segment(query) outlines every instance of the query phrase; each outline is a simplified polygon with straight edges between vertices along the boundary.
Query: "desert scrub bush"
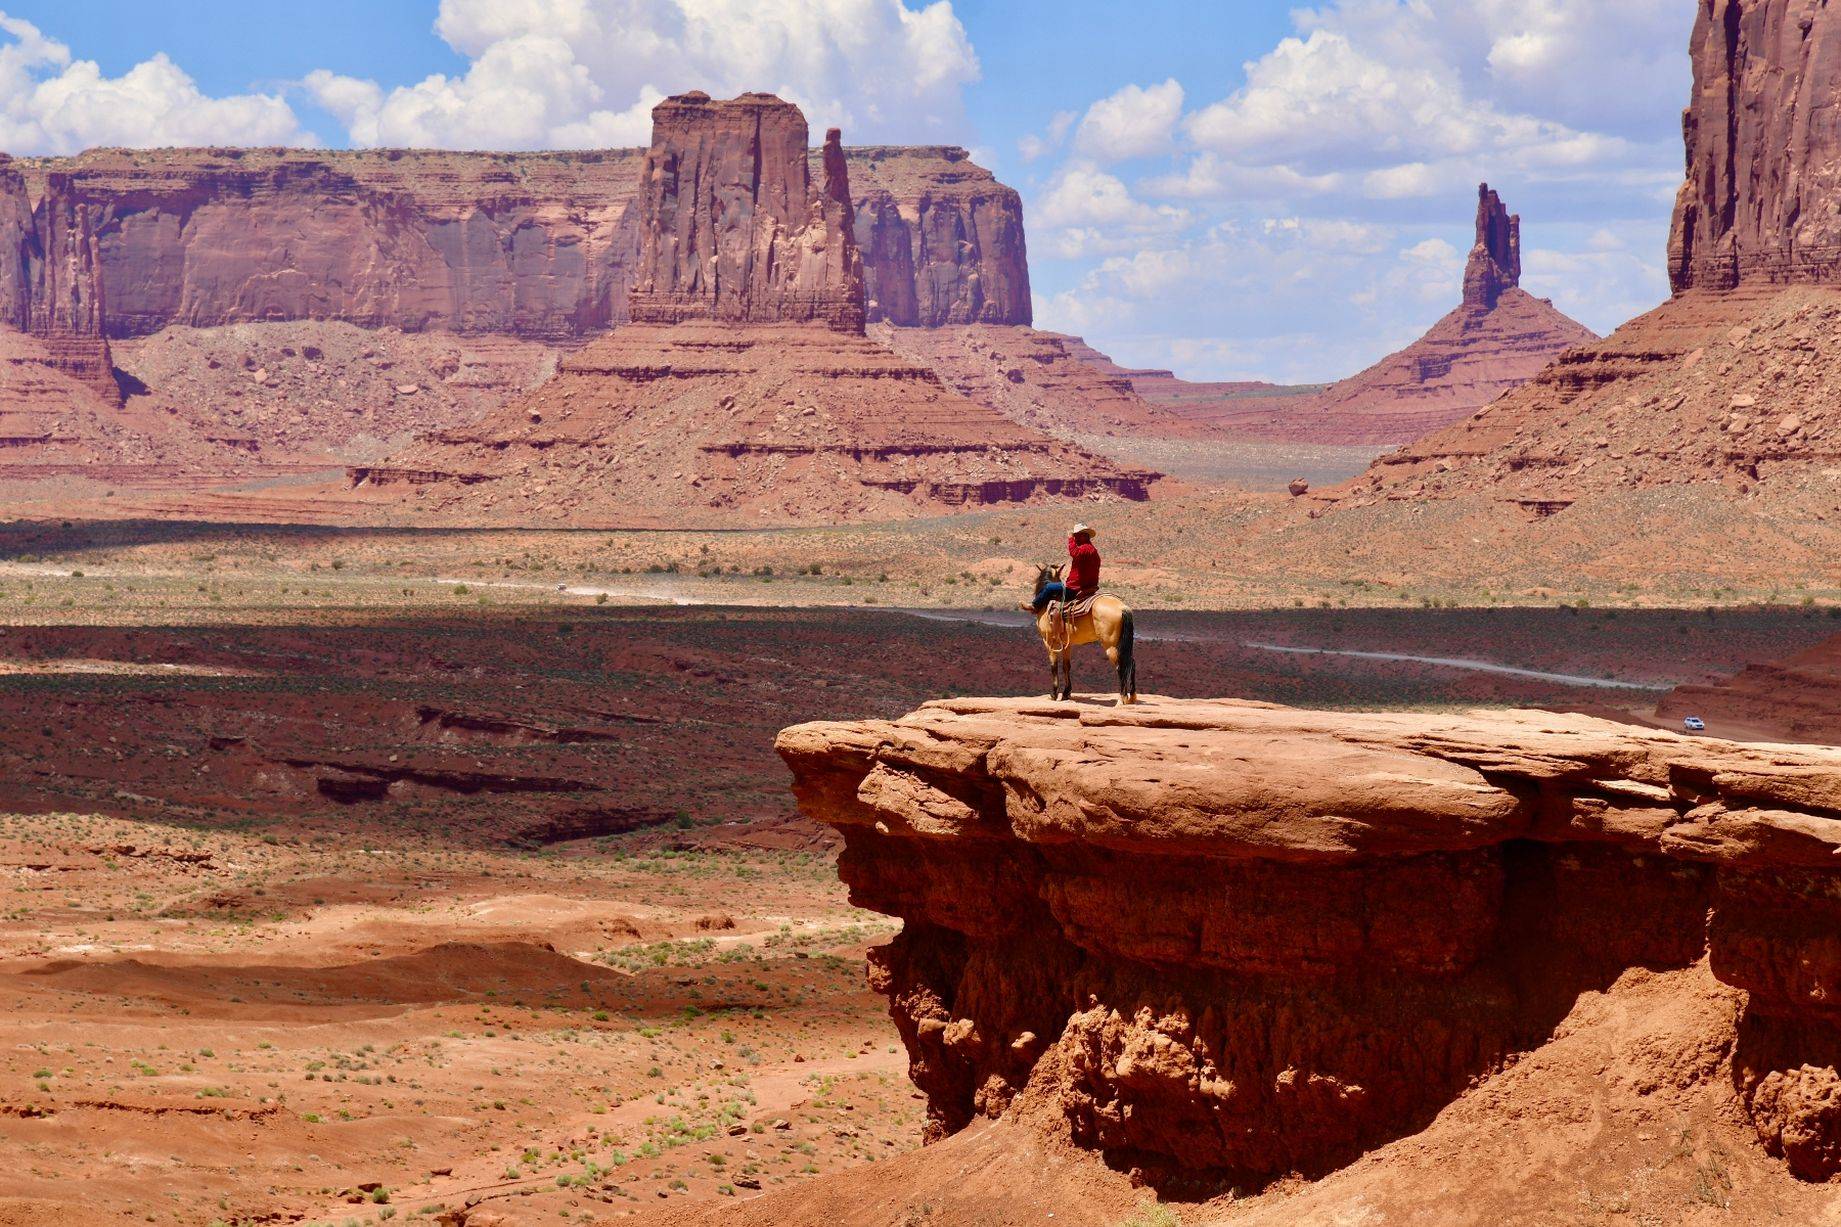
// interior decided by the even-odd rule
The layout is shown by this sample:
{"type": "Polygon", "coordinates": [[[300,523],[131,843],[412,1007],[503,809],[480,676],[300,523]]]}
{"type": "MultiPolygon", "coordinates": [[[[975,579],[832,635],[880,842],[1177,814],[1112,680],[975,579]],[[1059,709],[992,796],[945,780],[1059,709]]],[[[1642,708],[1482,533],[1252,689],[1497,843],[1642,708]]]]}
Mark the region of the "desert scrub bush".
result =
{"type": "Polygon", "coordinates": [[[1181,1227],[1181,1219],[1168,1207],[1152,1203],[1141,1207],[1139,1211],[1130,1217],[1120,1222],[1119,1227],[1181,1227]]]}

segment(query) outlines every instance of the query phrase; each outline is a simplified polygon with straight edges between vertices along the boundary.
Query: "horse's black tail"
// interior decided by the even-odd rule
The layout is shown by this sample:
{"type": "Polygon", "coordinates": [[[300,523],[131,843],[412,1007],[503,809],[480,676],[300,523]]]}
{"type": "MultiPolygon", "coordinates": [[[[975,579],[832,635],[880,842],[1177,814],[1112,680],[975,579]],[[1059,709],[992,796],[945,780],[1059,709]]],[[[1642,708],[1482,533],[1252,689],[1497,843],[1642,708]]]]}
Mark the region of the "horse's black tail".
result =
{"type": "Polygon", "coordinates": [[[1131,610],[1125,610],[1122,616],[1119,649],[1118,667],[1121,695],[1135,698],[1136,692],[1135,659],[1134,644],[1135,640],[1134,619],[1131,610]]]}

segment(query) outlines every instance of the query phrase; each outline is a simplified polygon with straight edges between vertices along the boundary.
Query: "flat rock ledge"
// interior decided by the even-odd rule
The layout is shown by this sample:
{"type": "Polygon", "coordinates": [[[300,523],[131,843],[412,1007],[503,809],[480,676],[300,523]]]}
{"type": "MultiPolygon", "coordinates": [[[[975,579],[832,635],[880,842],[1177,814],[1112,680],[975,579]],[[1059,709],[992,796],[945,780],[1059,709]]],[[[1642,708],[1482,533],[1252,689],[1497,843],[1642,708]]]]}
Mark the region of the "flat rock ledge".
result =
{"type": "Polygon", "coordinates": [[[804,812],[843,834],[840,871],[856,904],[904,919],[904,931],[871,954],[871,983],[888,996],[937,1137],[1007,1110],[1049,1124],[1156,1183],[1321,1173],[1423,1125],[1478,1077],[1547,1040],[1582,992],[1604,989],[1631,968],[1678,969],[1706,961],[1734,1002],[1730,1042],[1667,1071],[1675,1086],[1726,1079],[1764,1147],[1804,1180],[1831,1180],[1841,1166],[1841,748],[1725,743],[1550,712],[1376,713],[1305,711],[1249,702],[1149,699],[1132,708],[1094,697],[1073,702],[968,698],[931,703],[898,720],[814,723],[786,729],[777,741],[804,812]]]}

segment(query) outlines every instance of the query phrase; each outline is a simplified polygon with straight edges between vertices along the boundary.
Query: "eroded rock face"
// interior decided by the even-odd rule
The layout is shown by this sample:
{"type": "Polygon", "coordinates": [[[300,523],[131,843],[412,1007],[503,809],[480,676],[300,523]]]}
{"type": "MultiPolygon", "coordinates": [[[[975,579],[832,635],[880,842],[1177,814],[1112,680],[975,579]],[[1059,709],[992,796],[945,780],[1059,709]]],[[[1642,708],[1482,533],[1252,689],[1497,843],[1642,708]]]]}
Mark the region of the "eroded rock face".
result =
{"type": "Polygon", "coordinates": [[[1669,251],[1671,281],[1677,292],[1693,288],[1724,290],[1742,284],[1832,283],[1841,277],[1841,157],[1841,145],[1832,118],[1832,86],[1841,70],[1841,11],[1814,0],[1700,0],[1690,48],[1696,84],[1683,121],[1689,172],[1678,196],[1669,251]]]}
{"type": "Polygon", "coordinates": [[[119,404],[120,397],[103,328],[105,311],[98,247],[89,207],[76,199],[66,174],[51,174],[36,209],[30,206],[25,177],[0,154],[0,322],[38,338],[46,363],[111,403],[119,404]]]}
{"type": "Polygon", "coordinates": [[[638,214],[642,253],[629,305],[634,318],[562,361],[556,377],[527,398],[466,427],[433,433],[379,464],[350,467],[352,485],[387,500],[413,498],[422,512],[474,521],[710,524],[856,521],[994,504],[1107,496],[1144,500],[1157,474],[1126,469],[1014,421],[948,388],[934,371],[865,336],[861,262],[854,243],[848,171],[838,131],[827,132],[817,185],[809,179],[805,121],[798,108],[763,93],[719,103],[697,92],[659,103],[638,214]]]}
{"type": "Polygon", "coordinates": [[[1485,310],[1494,309],[1505,290],[1519,287],[1521,271],[1520,236],[1520,216],[1508,214],[1498,194],[1483,183],[1479,188],[1479,201],[1476,222],[1476,239],[1467,262],[1463,300],[1465,305],[1485,310]]]}
{"type": "Polygon", "coordinates": [[[848,150],[855,207],[855,237],[864,257],[868,320],[910,327],[982,324],[1030,324],[1032,312],[1021,199],[1017,192],[974,164],[962,147],[873,147],[848,150]]]}
{"type": "Polygon", "coordinates": [[[1691,46],[1695,82],[1684,124],[1687,174],[1678,196],[1668,255],[1675,295],[1604,339],[1566,351],[1526,384],[1465,419],[1377,461],[1349,502],[1489,497],[1518,505],[1532,519],[1603,502],[1629,489],[1718,481],[1742,496],[1770,486],[1792,487],[1834,467],[1841,456],[1841,423],[1832,411],[1841,358],[1830,341],[1841,307],[1841,170],[1831,94],[1841,63],[1841,9],[1807,0],[1700,0],[1691,46]]]}
{"type": "MultiPolygon", "coordinates": [[[[70,158],[19,159],[32,198],[42,195],[51,174],[65,174],[78,200],[90,207],[100,246],[109,336],[140,336],[174,325],[209,327],[251,322],[330,318],[369,327],[503,334],[548,341],[578,340],[627,319],[626,292],[635,271],[639,236],[632,224],[646,149],[566,152],[341,151],[213,148],[149,150],[96,149],[70,158]]],[[[1028,323],[1031,317],[1020,199],[957,148],[844,149],[875,316],[903,324],[1028,323]]],[[[811,179],[823,183],[823,149],[810,151],[811,179]]]]}
{"type": "Polygon", "coordinates": [[[822,322],[841,331],[862,332],[864,318],[862,268],[854,237],[854,218],[839,130],[829,130],[820,160],[821,180],[815,187],[809,176],[807,125],[802,111],[772,95],[753,93],[722,101],[694,92],[666,99],[653,109],[653,141],[642,167],[637,222],[641,252],[627,306],[634,322],[670,324],[690,319],[756,323],[822,322]]]}
{"type": "Polygon", "coordinates": [[[959,699],[929,705],[901,720],[795,726],[778,740],[804,811],[844,835],[840,870],[858,904],[904,918],[903,934],[871,955],[871,983],[888,995],[937,1136],[1003,1111],[1047,1122],[1157,1181],[1320,1172],[1423,1124],[1476,1077],[1547,1039],[1583,991],[1602,989],[1630,968],[1682,968],[1709,956],[1716,976],[1748,994],[1727,1062],[1709,1062],[1694,1077],[1729,1076],[1765,1147],[1807,1180],[1841,1173],[1841,1012],[1833,1004],[1841,963],[1841,821],[1829,816],[1841,794],[1841,751],[1694,741],[1577,716],[1519,712],[1455,715],[1314,713],[1246,703],[1151,700],[1138,707],[959,699]]]}

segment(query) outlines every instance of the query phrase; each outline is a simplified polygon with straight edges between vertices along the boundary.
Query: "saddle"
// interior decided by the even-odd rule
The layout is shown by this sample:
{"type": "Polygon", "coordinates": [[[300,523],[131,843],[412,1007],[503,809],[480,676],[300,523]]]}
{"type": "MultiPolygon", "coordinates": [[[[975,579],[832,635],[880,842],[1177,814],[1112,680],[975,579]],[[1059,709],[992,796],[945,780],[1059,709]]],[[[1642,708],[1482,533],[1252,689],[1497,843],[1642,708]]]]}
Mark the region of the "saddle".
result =
{"type": "Polygon", "coordinates": [[[1090,614],[1100,594],[1097,591],[1082,598],[1070,601],[1065,600],[1051,603],[1051,608],[1055,610],[1059,618],[1069,621],[1076,621],[1090,614]]]}

